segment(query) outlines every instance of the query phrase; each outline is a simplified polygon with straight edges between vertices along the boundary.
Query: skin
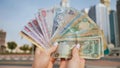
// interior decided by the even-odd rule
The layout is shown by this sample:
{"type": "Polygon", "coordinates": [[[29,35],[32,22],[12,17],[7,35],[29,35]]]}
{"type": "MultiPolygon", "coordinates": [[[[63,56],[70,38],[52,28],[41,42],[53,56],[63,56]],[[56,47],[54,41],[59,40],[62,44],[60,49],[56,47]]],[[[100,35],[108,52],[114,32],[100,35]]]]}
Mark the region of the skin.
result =
{"type": "Polygon", "coordinates": [[[45,51],[43,51],[38,48],[36,48],[34,59],[34,61],[32,67],[33,68],[53,68],[53,64],[55,61],[55,59],[51,57],[51,54],[56,50],[57,46],[54,46],[49,49],[45,51]]]}
{"type": "Polygon", "coordinates": [[[75,47],[72,52],[72,58],[69,60],[61,59],[60,68],[85,68],[85,60],[82,58],[80,58],[79,53],[79,49],[76,47],[75,47]]]}
{"type": "MultiPolygon", "coordinates": [[[[33,68],[53,68],[53,65],[55,61],[55,59],[51,57],[51,53],[52,55],[53,51],[54,53],[57,48],[57,46],[54,46],[49,49],[44,51],[43,51],[38,48],[37,48],[35,52],[34,61],[32,67],[33,68]]],[[[69,60],[61,59],[60,64],[60,68],[85,68],[85,60],[82,58],[80,58],[79,53],[79,49],[76,47],[75,46],[72,52],[72,58],[69,60]]]]}

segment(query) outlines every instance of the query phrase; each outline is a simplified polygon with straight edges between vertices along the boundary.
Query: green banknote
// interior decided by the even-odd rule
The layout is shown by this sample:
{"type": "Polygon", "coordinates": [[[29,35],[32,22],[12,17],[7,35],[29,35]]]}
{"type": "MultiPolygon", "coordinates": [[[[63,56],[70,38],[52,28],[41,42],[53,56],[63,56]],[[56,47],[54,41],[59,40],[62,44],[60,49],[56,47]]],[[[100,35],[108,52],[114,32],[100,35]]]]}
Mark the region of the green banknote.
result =
{"type": "Polygon", "coordinates": [[[60,30],[60,36],[64,35],[68,33],[74,33],[79,32],[79,34],[81,34],[86,32],[94,28],[98,28],[96,24],[90,20],[91,19],[87,16],[85,15],[81,17],[80,18],[70,25],[65,27],[61,32],[60,30]]]}
{"type": "Polygon", "coordinates": [[[101,45],[102,41],[101,43],[100,38],[85,38],[87,39],[82,38],[80,39],[79,37],[78,42],[81,46],[80,51],[80,57],[91,59],[99,59],[101,56],[101,48],[102,50],[101,45]]]}
{"type": "Polygon", "coordinates": [[[59,38],[62,39],[69,39],[67,40],[72,39],[73,39],[73,38],[79,41],[78,39],[81,38],[86,38],[87,36],[88,40],[90,38],[100,38],[100,42],[102,43],[100,43],[101,47],[101,55],[104,56],[104,52],[105,48],[104,49],[105,44],[104,46],[105,43],[104,38],[102,34],[102,31],[100,30],[91,30],[83,34],[77,34],[80,32],[76,33],[69,33],[59,38]]]}
{"type": "Polygon", "coordinates": [[[71,58],[71,52],[73,48],[76,44],[80,44],[80,52],[79,50],[80,54],[79,52],[80,56],[80,57],[88,59],[99,59],[102,55],[101,56],[102,50],[101,44],[102,45],[101,37],[86,37],[76,38],[78,39],[70,37],[68,38],[62,38],[56,41],[59,43],[59,44],[58,48],[54,55],[55,58],[71,58]]]}

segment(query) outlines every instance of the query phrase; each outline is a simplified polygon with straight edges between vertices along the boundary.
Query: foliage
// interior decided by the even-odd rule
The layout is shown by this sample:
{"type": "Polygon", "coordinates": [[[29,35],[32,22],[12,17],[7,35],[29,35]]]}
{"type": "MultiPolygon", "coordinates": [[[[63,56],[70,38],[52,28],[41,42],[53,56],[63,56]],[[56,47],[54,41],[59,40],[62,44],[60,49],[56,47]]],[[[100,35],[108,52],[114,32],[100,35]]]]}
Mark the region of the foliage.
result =
{"type": "Polygon", "coordinates": [[[24,53],[27,53],[25,52],[29,50],[29,45],[28,44],[24,44],[24,45],[20,47],[20,50],[24,51],[24,53]]]}
{"type": "Polygon", "coordinates": [[[7,43],[8,47],[11,51],[12,54],[13,50],[17,47],[17,44],[13,41],[7,43]]]}

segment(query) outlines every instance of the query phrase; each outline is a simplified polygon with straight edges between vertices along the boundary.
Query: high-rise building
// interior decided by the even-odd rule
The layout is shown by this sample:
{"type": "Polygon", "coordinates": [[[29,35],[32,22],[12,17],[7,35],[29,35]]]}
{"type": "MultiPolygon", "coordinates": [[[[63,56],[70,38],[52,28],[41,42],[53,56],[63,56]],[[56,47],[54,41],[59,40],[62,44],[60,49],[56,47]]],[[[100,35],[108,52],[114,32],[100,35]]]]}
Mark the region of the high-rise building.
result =
{"type": "Polygon", "coordinates": [[[111,43],[115,45],[115,47],[119,47],[120,44],[119,39],[119,33],[118,28],[119,30],[118,26],[118,22],[117,15],[116,11],[112,10],[111,9],[109,17],[110,19],[109,18],[110,22],[110,33],[111,39],[111,43]]]}
{"type": "Polygon", "coordinates": [[[2,30],[0,30],[0,52],[4,52],[5,51],[4,47],[5,49],[5,42],[6,36],[6,32],[5,32],[2,30]]]}
{"type": "Polygon", "coordinates": [[[60,6],[61,5],[63,7],[69,7],[69,0],[61,0],[60,6]]]}
{"type": "MultiPolygon", "coordinates": [[[[120,4],[120,0],[117,0],[117,3],[116,8],[117,12],[118,24],[119,34],[120,35],[120,4]]],[[[120,39],[120,37],[119,35],[119,38],[120,39]]],[[[119,43],[120,41],[119,40],[119,43]]],[[[119,46],[120,48],[120,45],[119,46]]]]}
{"type": "Polygon", "coordinates": [[[89,10],[89,8],[85,8],[80,11],[82,12],[88,14],[89,10]]]}
{"type": "Polygon", "coordinates": [[[106,6],[109,13],[110,9],[110,0],[100,0],[100,2],[106,6]]]}
{"type": "Polygon", "coordinates": [[[105,5],[100,3],[101,4],[98,4],[94,6],[93,6],[89,9],[89,13],[88,14],[91,19],[95,22],[97,23],[97,24],[100,28],[101,29],[103,30],[105,37],[106,38],[108,43],[111,43],[110,38],[110,30],[109,21],[109,17],[108,13],[107,8],[105,5]]]}

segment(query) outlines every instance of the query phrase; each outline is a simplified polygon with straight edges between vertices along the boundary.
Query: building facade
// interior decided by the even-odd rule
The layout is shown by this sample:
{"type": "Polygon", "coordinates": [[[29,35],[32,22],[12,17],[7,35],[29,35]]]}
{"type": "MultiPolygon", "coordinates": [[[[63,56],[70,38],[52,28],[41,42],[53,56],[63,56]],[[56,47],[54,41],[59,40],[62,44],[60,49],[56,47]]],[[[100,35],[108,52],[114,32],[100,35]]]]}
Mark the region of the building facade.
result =
{"type": "Polygon", "coordinates": [[[69,0],[61,0],[60,5],[63,7],[70,7],[69,2],[69,0]]]}
{"type": "Polygon", "coordinates": [[[119,30],[118,26],[118,22],[117,15],[116,11],[112,10],[111,9],[109,17],[110,19],[109,18],[110,22],[110,33],[111,39],[111,43],[115,45],[115,47],[119,47],[120,44],[119,39],[119,32],[118,28],[119,30]]]}
{"type": "Polygon", "coordinates": [[[94,6],[93,6],[89,9],[89,13],[88,14],[91,19],[95,22],[97,23],[97,24],[100,28],[101,29],[103,30],[105,37],[106,38],[108,43],[111,43],[110,38],[110,30],[109,19],[109,15],[107,14],[109,14],[107,10],[107,7],[103,4],[99,3],[101,4],[98,4],[94,6]]]}
{"type": "MultiPolygon", "coordinates": [[[[117,0],[117,4],[116,7],[117,13],[118,23],[118,27],[119,31],[118,29],[119,33],[119,34],[120,35],[120,4],[120,0],[117,0]]],[[[120,39],[120,37],[120,36],[119,35],[119,38],[120,39]]],[[[119,40],[119,43],[120,41],[119,40]]],[[[120,45],[119,46],[120,48],[120,45]]]]}
{"type": "Polygon", "coordinates": [[[106,6],[109,13],[110,9],[110,0],[100,0],[100,2],[106,6]]]}
{"type": "Polygon", "coordinates": [[[82,12],[88,14],[89,10],[89,8],[85,8],[80,11],[82,12]]]}
{"type": "Polygon", "coordinates": [[[6,33],[5,31],[1,30],[0,31],[0,53],[4,52],[6,47],[5,46],[6,33]]]}

